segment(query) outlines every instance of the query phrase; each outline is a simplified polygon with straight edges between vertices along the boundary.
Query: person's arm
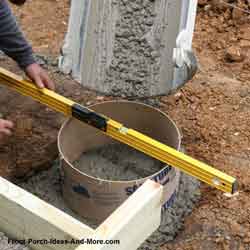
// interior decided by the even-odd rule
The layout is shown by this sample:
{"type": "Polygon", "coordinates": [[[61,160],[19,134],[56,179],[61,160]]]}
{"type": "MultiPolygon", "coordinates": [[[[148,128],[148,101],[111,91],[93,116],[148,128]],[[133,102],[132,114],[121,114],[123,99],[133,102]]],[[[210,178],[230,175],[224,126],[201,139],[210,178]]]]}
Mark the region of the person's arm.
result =
{"type": "Polygon", "coordinates": [[[36,62],[32,53],[32,49],[25,39],[17,24],[15,19],[6,1],[7,0],[0,0],[0,49],[7,55],[14,59],[19,65],[23,70],[29,65],[36,62]]]}
{"type": "Polygon", "coordinates": [[[21,31],[18,26],[16,21],[6,0],[0,0],[0,49],[7,55],[16,61],[20,67],[24,70],[29,78],[35,82],[37,86],[42,88],[45,87],[52,89],[54,89],[54,84],[50,79],[47,74],[35,61],[31,47],[25,39],[21,31]]]}

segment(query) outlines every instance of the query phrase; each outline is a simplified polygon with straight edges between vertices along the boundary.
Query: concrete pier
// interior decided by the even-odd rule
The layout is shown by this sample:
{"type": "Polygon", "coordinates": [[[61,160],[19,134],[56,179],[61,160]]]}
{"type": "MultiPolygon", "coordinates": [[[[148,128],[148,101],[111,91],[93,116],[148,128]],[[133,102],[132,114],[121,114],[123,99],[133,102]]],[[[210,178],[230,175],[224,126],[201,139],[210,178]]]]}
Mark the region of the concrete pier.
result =
{"type": "Polygon", "coordinates": [[[60,67],[63,72],[69,74],[69,73],[84,86],[109,95],[128,97],[147,97],[166,94],[175,87],[173,82],[174,74],[173,50],[176,46],[176,40],[181,28],[183,21],[182,8],[183,0],[137,0],[133,1],[125,0],[72,0],[71,12],[69,26],[62,52],[62,56],[60,60],[60,67]]]}

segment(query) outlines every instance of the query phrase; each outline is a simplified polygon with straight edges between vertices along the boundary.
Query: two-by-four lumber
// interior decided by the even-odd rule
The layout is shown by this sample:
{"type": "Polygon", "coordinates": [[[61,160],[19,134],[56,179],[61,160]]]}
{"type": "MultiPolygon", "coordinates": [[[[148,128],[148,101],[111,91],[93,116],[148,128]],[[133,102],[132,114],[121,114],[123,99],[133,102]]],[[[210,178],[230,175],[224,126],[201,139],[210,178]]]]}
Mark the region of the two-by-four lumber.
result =
{"type": "MultiPolygon", "coordinates": [[[[67,240],[71,241],[73,239],[77,240],[88,239],[108,241],[112,240],[119,241],[119,244],[86,244],[79,246],[69,244],[63,245],[63,250],[113,250],[124,250],[126,249],[135,250],[157,229],[160,224],[163,187],[159,184],[152,181],[148,180],[94,231],[94,230],[56,208],[50,205],[28,192],[0,177],[0,230],[5,233],[11,238],[20,240],[27,239],[37,240],[48,239],[67,240]]],[[[50,244],[34,244],[30,246],[35,250],[57,250],[61,249],[62,245],[50,244]]]]}
{"type": "Polygon", "coordinates": [[[93,236],[93,239],[97,240],[109,241],[119,241],[119,244],[107,244],[85,245],[80,246],[75,250],[135,250],[160,226],[163,186],[155,182],[148,180],[112,214],[98,227],[93,236]]]}
{"type": "MultiPolygon", "coordinates": [[[[47,239],[70,240],[74,239],[79,241],[83,238],[89,238],[94,234],[94,230],[56,208],[50,205],[28,192],[20,188],[6,180],[0,177],[0,230],[13,239],[24,240],[31,239],[36,240],[47,239]]],[[[62,248],[55,244],[42,245],[38,244],[36,245],[31,245],[32,249],[37,250],[53,250],[60,249],[62,248]]],[[[72,250],[76,248],[76,245],[66,244],[68,245],[63,245],[63,250],[72,250]]]]}

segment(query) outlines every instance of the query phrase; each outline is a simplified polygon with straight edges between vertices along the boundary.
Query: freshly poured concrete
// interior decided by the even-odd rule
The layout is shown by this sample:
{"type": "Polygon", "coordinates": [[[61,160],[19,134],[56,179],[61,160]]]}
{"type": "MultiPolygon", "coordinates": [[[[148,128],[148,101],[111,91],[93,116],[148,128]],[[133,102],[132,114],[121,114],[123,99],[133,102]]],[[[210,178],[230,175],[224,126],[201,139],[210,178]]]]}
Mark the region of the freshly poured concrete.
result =
{"type": "MultiPolygon", "coordinates": [[[[185,216],[191,212],[196,202],[200,195],[199,188],[199,182],[191,177],[189,177],[183,174],[181,177],[179,191],[175,200],[172,206],[165,211],[162,212],[162,220],[160,228],[142,245],[140,249],[151,250],[158,250],[160,245],[168,241],[173,240],[176,235],[183,225],[183,220],[185,216]]],[[[42,172],[32,177],[26,182],[20,184],[23,188],[33,193],[39,197],[52,204],[56,207],[64,211],[69,214],[94,228],[98,225],[95,222],[84,219],[72,212],[65,203],[61,194],[60,177],[59,165],[57,161],[50,170],[42,172]]]]}
{"type": "Polygon", "coordinates": [[[10,241],[9,240],[8,238],[4,233],[0,232],[0,250],[29,250],[31,249],[22,244],[15,243],[15,244],[10,241]]]}
{"type": "Polygon", "coordinates": [[[94,149],[90,151],[83,153],[81,157],[76,161],[73,164],[76,168],[88,175],[101,179],[116,181],[126,181],[135,180],[153,175],[159,171],[164,168],[165,164],[158,161],[124,144],[118,143],[113,143],[115,144],[108,145],[94,149]]]}

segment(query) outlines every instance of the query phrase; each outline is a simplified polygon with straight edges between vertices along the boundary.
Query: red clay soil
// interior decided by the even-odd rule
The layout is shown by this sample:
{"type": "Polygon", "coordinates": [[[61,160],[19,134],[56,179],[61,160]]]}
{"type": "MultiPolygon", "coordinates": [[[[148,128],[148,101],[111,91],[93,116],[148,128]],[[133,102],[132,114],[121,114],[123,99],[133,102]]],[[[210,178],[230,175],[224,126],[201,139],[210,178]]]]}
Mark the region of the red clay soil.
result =
{"type": "MultiPolygon", "coordinates": [[[[9,139],[1,143],[0,156],[0,175],[1,175],[10,179],[17,178],[24,178],[33,174],[33,171],[38,171],[50,167],[52,162],[58,157],[57,145],[56,141],[58,130],[64,119],[64,118],[61,114],[57,113],[46,107],[37,103],[30,98],[22,96],[6,88],[0,86],[0,113],[4,118],[12,120],[15,124],[14,135],[9,139]]],[[[88,91],[83,91],[80,86],[69,78],[56,72],[52,67],[49,71],[52,78],[57,84],[57,91],[65,96],[72,98],[83,103],[87,103],[95,99],[95,94],[88,91]]],[[[4,59],[0,61],[0,66],[20,74],[22,73],[11,60],[4,59]]]]}
{"type": "Polygon", "coordinates": [[[18,22],[22,25],[24,33],[31,43],[35,52],[51,55],[58,55],[61,47],[63,43],[64,38],[67,27],[69,12],[70,4],[71,0],[44,0],[40,1],[34,0],[27,0],[25,5],[21,7],[12,5],[16,15],[18,22]]]}
{"type": "MultiPolygon", "coordinates": [[[[206,185],[202,185],[202,197],[194,211],[185,221],[185,228],[174,241],[163,246],[162,249],[189,250],[246,250],[250,249],[250,172],[249,168],[250,158],[250,69],[250,15],[221,3],[219,0],[200,0],[197,21],[194,43],[194,47],[200,64],[200,70],[194,79],[171,96],[165,96],[161,98],[161,108],[173,118],[181,129],[183,134],[183,143],[188,154],[215,166],[229,174],[238,178],[240,185],[239,194],[230,198],[206,185]]],[[[0,93],[0,113],[18,122],[15,134],[0,150],[0,174],[11,177],[25,176],[29,175],[31,170],[35,170],[50,166],[51,161],[56,157],[56,138],[58,129],[62,121],[62,116],[26,98],[1,88],[0,93]]],[[[49,0],[29,0],[25,6],[15,10],[24,30],[34,47],[35,51],[50,55],[57,55],[65,33],[70,1],[66,0],[55,1],[49,0]]],[[[82,89],[70,79],[56,72],[54,68],[49,69],[53,79],[57,82],[59,92],[85,103],[99,101],[95,93],[82,89]]],[[[250,11],[250,4],[248,0],[228,1],[224,0],[230,4],[234,4],[246,11],[250,11]]],[[[0,65],[19,73],[13,62],[2,58],[0,65]]]]}
{"type": "MultiPolygon", "coordinates": [[[[192,214],[186,219],[184,231],[177,237],[175,241],[162,247],[162,249],[189,250],[250,250],[250,131],[249,127],[250,121],[250,73],[249,69],[250,61],[250,16],[221,4],[217,1],[204,1],[205,5],[200,5],[194,41],[194,45],[200,64],[200,71],[192,81],[173,95],[162,98],[162,107],[177,123],[183,134],[183,142],[188,154],[215,166],[238,179],[240,188],[237,196],[230,198],[206,185],[202,185],[202,198],[192,214]]],[[[249,12],[249,1],[226,1],[249,12]]]]}

